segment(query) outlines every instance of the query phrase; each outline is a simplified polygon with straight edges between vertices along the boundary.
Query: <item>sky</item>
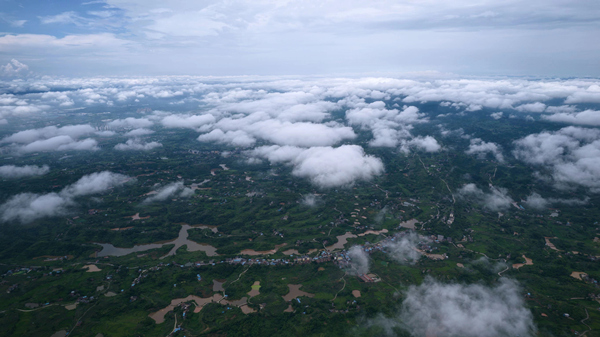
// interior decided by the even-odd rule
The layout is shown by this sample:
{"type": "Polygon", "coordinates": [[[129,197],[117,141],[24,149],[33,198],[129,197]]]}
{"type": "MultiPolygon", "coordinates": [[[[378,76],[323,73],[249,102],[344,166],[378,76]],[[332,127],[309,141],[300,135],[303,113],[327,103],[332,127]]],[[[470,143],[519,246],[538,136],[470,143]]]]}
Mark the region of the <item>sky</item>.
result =
{"type": "Polygon", "coordinates": [[[402,1],[380,0],[363,1],[349,0],[219,0],[185,1],[122,0],[79,1],[0,0],[0,70],[5,77],[26,74],[78,76],[142,76],[175,75],[225,76],[238,75],[283,75],[398,74],[431,72],[478,76],[600,77],[600,8],[596,0],[528,0],[479,1],[409,0],[402,1]],[[13,59],[26,67],[15,66],[13,59]]]}

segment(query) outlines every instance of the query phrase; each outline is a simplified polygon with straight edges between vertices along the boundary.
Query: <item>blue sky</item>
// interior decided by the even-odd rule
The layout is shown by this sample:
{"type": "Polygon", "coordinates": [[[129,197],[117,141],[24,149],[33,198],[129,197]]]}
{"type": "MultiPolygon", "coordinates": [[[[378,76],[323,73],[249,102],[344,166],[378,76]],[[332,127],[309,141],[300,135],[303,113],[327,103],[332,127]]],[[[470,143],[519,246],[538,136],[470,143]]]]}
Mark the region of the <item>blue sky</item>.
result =
{"type": "Polygon", "coordinates": [[[4,65],[14,59],[28,66],[28,70],[36,74],[80,76],[97,75],[226,75],[387,74],[431,71],[464,75],[600,76],[600,7],[595,0],[567,1],[561,0],[451,1],[434,0],[404,1],[376,0],[369,1],[345,0],[254,0],[155,1],[149,0],[58,1],[34,1],[0,0],[0,64],[4,65]]]}

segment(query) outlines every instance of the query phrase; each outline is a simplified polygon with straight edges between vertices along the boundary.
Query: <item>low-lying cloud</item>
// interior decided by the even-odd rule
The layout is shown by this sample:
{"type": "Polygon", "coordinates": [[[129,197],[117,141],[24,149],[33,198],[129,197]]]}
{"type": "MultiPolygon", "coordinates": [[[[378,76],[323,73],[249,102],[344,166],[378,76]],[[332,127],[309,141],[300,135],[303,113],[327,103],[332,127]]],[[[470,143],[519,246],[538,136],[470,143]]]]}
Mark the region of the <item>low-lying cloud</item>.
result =
{"type": "Polygon", "coordinates": [[[272,163],[288,163],[292,165],[292,175],[307,178],[315,185],[324,188],[350,186],[360,180],[367,181],[384,172],[384,167],[382,161],[374,156],[366,155],[362,147],[355,145],[344,145],[336,148],[330,147],[314,147],[306,149],[292,146],[278,146],[264,146],[245,152],[251,158],[262,158],[267,159],[272,163]]]}
{"type": "Polygon", "coordinates": [[[115,149],[121,151],[149,151],[162,146],[162,144],[158,142],[151,142],[145,143],[138,139],[129,139],[125,143],[121,143],[114,146],[115,149]]]}
{"type": "Polygon", "coordinates": [[[390,319],[380,318],[380,323],[386,323],[390,326],[401,326],[416,337],[434,336],[441,337],[485,337],[518,336],[525,337],[535,335],[536,329],[531,311],[526,308],[520,287],[516,281],[502,277],[497,284],[490,286],[475,284],[468,285],[453,283],[445,284],[428,277],[422,284],[417,286],[413,285],[404,293],[405,297],[398,317],[390,319]]]}
{"type": "Polygon", "coordinates": [[[557,113],[550,115],[546,115],[542,116],[542,118],[550,121],[581,125],[600,126],[600,111],[594,110],[587,110],[579,112],[565,112],[557,113]]]}
{"type": "Polygon", "coordinates": [[[492,211],[497,211],[509,208],[514,199],[507,195],[507,190],[503,188],[490,187],[489,192],[485,192],[472,183],[462,186],[457,192],[458,197],[463,199],[470,200],[482,205],[486,208],[492,211]]]}
{"type": "Polygon", "coordinates": [[[501,147],[497,144],[492,142],[486,142],[479,138],[470,139],[470,143],[469,147],[465,153],[478,156],[479,159],[484,159],[488,153],[493,155],[496,160],[500,163],[504,163],[504,158],[501,147]]]}
{"type": "Polygon", "coordinates": [[[70,125],[62,127],[51,126],[38,129],[31,129],[18,132],[2,139],[1,143],[11,143],[17,152],[26,153],[52,151],[95,151],[99,149],[96,139],[88,138],[79,141],[81,137],[93,134],[96,130],[88,124],[82,125],[70,125]]]}
{"type": "Polygon", "coordinates": [[[422,254],[417,249],[418,245],[421,243],[431,242],[426,238],[411,231],[405,235],[394,240],[386,240],[384,244],[385,252],[395,261],[402,264],[414,264],[419,260],[422,254]]]}
{"type": "Polygon", "coordinates": [[[362,275],[368,273],[370,264],[369,257],[367,253],[364,250],[362,246],[352,246],[348,251],[348,256],[350,259],[350,263],[349,267],[346,272],[351,275],[362,275]]]}
{"type": "Polygon", "coordinates": [[[50,171],[50,169],[48,165],[39,166],[33,165],[18,166],[12,165],[4,165],[0,167],[0,178],[7,179],[16,179],[24,177],[33,176],[37,176],[44,175],[50,171]]]}
{"type": "Polygon", "coordinates": [[[65,215],[69,212],[70,208],[77,205],[75,199],[78,197],[96,194],[103,193],[130,180],[128,176],[105,171],[84,176],[74,183],[67,186],[57,193],[54,192],[45,194],[23,193],[14,196],[0,206],[0,219],[4,222],[12,222],[29,223],[41,218],[65,215]]]}
{"type": "Polygon", "coordinates": [[[179,197],[184,198],[192,196],[194,194],[193,190],[189,188],[184,186],[183,182],[175,182],[162,187],[157,190],[149,197],[142,201],[143,204],[153,203],[154,202],[163,201],[173,197],[179,197]]]}
{"type": "Polygon", "coordinates": [[[570,189],[578,185],[589,189],[593,192],[600,192],[600,130],[570,126],[553,132],[547,131],[527,136],[514,142],[515,146],[513,153],[516,158],[537,167],[542,171],[537,175],[551,182],[559,189],[570,189]]]}
{"type": "Polygon", "coordinates": [[[146,118],[137,118],[130,117],[123,119],[119,119],[112,121],[107,124],[107,127],[117,129],[132,129],[147,128],[153,126],[154,122],[146,118]]]}
{"type": "Polygon", "coordinates": [[[545,198],[537,193],[533,193],[527,197],[524,203],[527,206],[534,209],[541,210],[545,209],[553,205],[560,204],[564,205],[573,206],[583,205],[588,204],[589,198],[579,199],[574,199],[552,198],[545,198]]]}
{"type": "Polygon", "coordinates": [[[321,200],[317,195],[310,193],[312,194],[307,194],[303,196],[300,202],[303,205],[310,207],[314,207],[318,205],[321,200]]]}

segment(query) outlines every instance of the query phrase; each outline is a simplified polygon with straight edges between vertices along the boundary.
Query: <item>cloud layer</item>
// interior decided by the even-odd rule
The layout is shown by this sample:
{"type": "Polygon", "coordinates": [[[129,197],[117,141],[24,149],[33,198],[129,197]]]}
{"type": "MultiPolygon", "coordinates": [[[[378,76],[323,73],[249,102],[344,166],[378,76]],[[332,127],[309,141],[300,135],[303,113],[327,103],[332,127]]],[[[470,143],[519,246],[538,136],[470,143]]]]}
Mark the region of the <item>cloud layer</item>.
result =
{"type": "Polygon", "coordinates": [[[74,183],[67,186],[57,193],[40,194],[28,193],[22,193],[14,196],[0,206],[0,219],[4,222],[12,222],[29,223],[41,218],[66,215],[71,207],[76,206],[75,198],[96,194],[103,193],[115,187],[123,184],[130,179],[124,175],[113,173],[108,171],[104,171],[84,176],[74,183]]]}
{"type": "Polygon", "coordinates": [[[525,137],[514,142],[515,146],[514,156],[519,159],[540,169],[539,177],[551,181],[557,188],[568,189],[578,185],[589,189],[594,192],[600,192],[600,130],[577,127],[567,127],[554,132],[543,132],[525,137]]]}
{"type": "Polygon", "coordinates": [[[429,242],[430,240],[411,231],[407,234],[394,240],[386,240],[384,244],[386,253],[395,261],[402,264],[413,264],[420,260],[421,254],[417,249],[418,244],[421,243],[429,242]]]}
{"type": "Polygon", "coordinates": [[[458,197],[478,203],[482,205],[486,208],[492,211],[497,211],[509,208],[513,201],[511,197],[507,195],[507,189],[501,188],[491,187],[489,192],[485,192],[472,183],[462,186],[457,192],[458,197]]]}
{"type": "Polygon", "coordinates": [[[13,165],[5,165],[0,167],[0,178],[7,179],[16,179],[29,176],[36,176],[43,175],[49,172],[50,169],[48,165],[39,166],[31,165],[26,165],[21,167],[13,165]]]}
{"type": "Polygon", "coordinates": [[[193,190],[184,186],[183,182],[175,182],[162,187],[155,191],[153,191],[153,194],[142,201],[142,203],[146,204],[156,202],[163,201],[173,197],[181,197],[183,198],[192,196],[194,194],[193,190]]]}
{"type": "Polygon", "coordinates": [[[344,145],[336,148],[330,147],[313,147],[308,149],[290,146],[279,146],[275,145],[261,147],[245,152],[250,158],[263,158],[268,160],[272,163],[288,163],[292,165],[292,175],[309,179],[314,185],[325,188],[349,186],[360,180],[369,180],[385,171],[381,159],[365,154],[361,146],[353,145],[344,145]]]}
{"type": "Polygon", "coordinates": [[[420,286],[410,286],[405,293],[405,299],[402,304],[401,312],[398,318],[406,329],[414,336],[465,337],[533,336],[536,330],[531,313],[526,307],[517,282],[506,278],[501,278],[497,284],[490,287],[478,284],[465,285],[459,284],[444,284],[428,277],[420,286]]]}

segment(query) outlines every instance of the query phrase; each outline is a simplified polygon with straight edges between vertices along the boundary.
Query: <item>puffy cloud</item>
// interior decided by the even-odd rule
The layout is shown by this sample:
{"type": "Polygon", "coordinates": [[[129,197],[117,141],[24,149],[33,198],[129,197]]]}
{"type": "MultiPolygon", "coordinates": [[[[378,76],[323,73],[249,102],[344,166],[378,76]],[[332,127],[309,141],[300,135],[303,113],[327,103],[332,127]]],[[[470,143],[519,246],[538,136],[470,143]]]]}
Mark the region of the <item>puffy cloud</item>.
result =
{"type": "Polygon", "coordinates": [[[479,138],[470,139],[470,143],[469,147],[465,153],[470,154],[477,155],[480,159],[484,159],[487,153],[491,153],[499,163],[503,163],[504,159],[501,148],[498,144],[491,142],[486,142],[479,138]]]}
{"type": "Polygon", "coordinates": [[[162,144],[158,142],[152,142],[144,143],[137,139],[128,139],[125,143],[121,143],[114,146],[115,149],[121,151],[148,151],[162,146],[162,144]]]}
{"type": "Polygon", "coordinates": [[[148,129],[143,128],[139,128],[130,131],[124,134],[124,136],[129,137],[138,137],[147,135],[155,133],[153,132],[155,131],[148,129]]]}
{"type": "Polygon", "coordinates": [[[551,180],[557,188],[567,189],[572,188],[573,184],[588,188],[595,193],[600,192],[600,130],[569,126],[554,132],[544,132],[529,135],[514,142],[515,146],[514,154],[516,158],[528,163],[539,167],[542,171],[539,176],[545,177],[544,171],[548,173],[551,180]]]}
{"type": "Polygon", "coordinates": [[[320,198],[316,195],[311,193],[312,194],[307,194],[303,196],[300,202],[302,204],[309,207],[314,207],[320,202],[320,198]]]}
{"type": "Polygon", "coordinates": [[[413,264],[419,260],[422,254],[417,249],[418,244],[431,241],[425,237],[419,235],[412,231],[410,231],[405,235],[393,240],[386,240],[384,244],[385,252],[393,259],[399,263],[404,264],[413,264]]]}
{"type": "Polygon", "coordinates": [[[123,128],[127,129],[131,128],[135,129],[140,128],[147,128],[153,126],[154,124],[152,121],[146,118],[139,118],[127,117],[129,118],[113,120],[106,125],[111,128],[123,128]]]}
{"type": "Polygon", "coordinates": [[[256,141],[257,140],[244,131],[240,130],[223,132],[221,129],[216,129],[206,134],[200,135],[196,140],[203,142],[215,142],[223,144],[227,144],[238,147],[248,147],[253,146],[256,141]]]}
{"type": "Polygon", "coordinates": [[[0,76],[16,76],[24,74],[29,71],[29,67],[25,64],[24,64],[13,58],[10,62],[5,65],[1,65],[0,68],[0,76]]]}
{"type": "Polygon", "coordinates": [[[0,218],[5,222],[18,221],[22,223],[28,223],[41,218],[64,215],[68,212],[69,208],[76,205],[75,198],[105,192],[112,188],[123,184],[129,180],[129,177],[107,171],[104,171],[84,176],[74,183],[64,188],[58,193],[39,194],[27,193],[22,193],[14,196],[0,206],[0,218]]]}
{"type": "Polygon", "coordinates": [[[192,196],[194,194],[193,190],[184,186],[183,182],[177,182],[164,186],[157,190],[154,194],[147,198],[142,202],[146,204],[154,202],[163,201],[169,198],[174,197],[181,197],[183,198],[192,196]]]}
{"type": "Polygon", "coordinates": [[[369,272],[369,267],[370,263],[368,254],[364,250],[362,246],[352,246],[348,251],[348,256],[350,259],[350,264],[347,273],[351,275],[361,275],[365,274],[369,272]]]}
{"type": "Polygon", "coordinates": [[[184,128],[197,129],[205,125],[215,123],[216,119],[212,114],[196,115],[178,115],[174,114],[162,118],[161,123],[164,127],[171,128],[184,128]]]}
{"type": "Polygon", "coordinates": [[[496,112],[489,115],[493,118],[493,119],[498,120],[502,118],[503,114],[503,112],[496,112]]]}
{"type": "Polygon", "coordinates": [[[99,150],[98,144],[96,140],[89,138],[79,141],[75,140],[69,136],[64,135],[62,136],[58,136],[47,139],[35,141],[29,144],[19,147],[18,151],[25,153],[28,153],[42,151],[95,151],[99,150]]]}
{"type": "Polygon", "coordinates": [[[361,146],[353,145],[344,145],[336,148],[330,147],[314,147],[307,149],[289,146],[282,146],[264,146],[245,152],[250,157],[256,157],[268,159],[271,163],[284,162],[290,163],[293,167],[292,174],[296,176],[308,178],[315,185],[325,188],[351,185],[358,180],[369,180],[374,176],[384,173],[384,166],[380,159],[365,154],[361,146]]]}
{"type": "Polygon", "coordinates": [[[477,284],[466,285],[453,283],[445,284],[428,277],[422,284],[417,286],[413,285],[403,294],[405,298],[402,304],[400,314],[395,318],[380,318],[373,324],[380,324],[388,327],[401,326],[410,332],[412,336],[465,337],[534,336],[536,332],[532,314],[526,307],[517,282],[506,278],[501,278],[496,285],[488,286],[477,284]]]}
{"type": "Polygon", "coordinates": [[[11,198],[0,206],[0,216],[3,222],[7,222],[18,221],[22,223],[29,223],[35,220],[46,217],[58,216],[66,214],[69,207],[75,205],[72,199],[63,197],[56,193],[51,193],[42,195],[30,193],[21,193],[11,198]]]}
{"type": "Polygon", "coordinates": [[[400,150],[406,153],[410,152],[410,148],[414,148],[428,152],[435,152],[440,151],[441,147],[435,138],[431,136],[427,136],[423,137],[419,136],[409,140],[402,141],[400,150]]]}
{"type": "Polygon", "coordinates": [[[37,129],[31,129],[18,132],[2,139],[1,143],[13,143],[18,152],[26,153],[42,151],[70,151],[74,150],[85,151],[95,151],[99,149],[95,140],[91,138],[81,140],[77,140],[77,138],[94,133],[94,128],[86,124],[84,125],[70,125],[58,128],[53,126],[37,129]]]}
{"type": "Polygon", "coordinates": [[[545,111],[547,113],[573,113],[577,111],[577,109],[575,105],[564,105],[560,106],[548,106],[545,111]]]}
{"type": "Polygon", "coordinates": [[[535,209],[540,210],[547,208],[555,204],[562,204],[571,206],[580,205],[586,205],[590,198],[580,199],[572,199],[550,198],[543,198],[540,194],[536,193],[532,193],[532,194],[528,196],[524,203],[527,206],[535,209]]]}
{"type": "Polygon", "coordinates": [[[0,167],[0,177],[6,179],[15,179],[23,177],[32,176],[36,176],[43,175],[49,172],[50,168],[46,165],[42,166],[28,165],[20,167],[13,165],[5,165],[0,167]]]}
{"type": "Polygon", "coordinates": [[[481,204],[486,208],[493,211],[496,211],[508,208],[513,201],[507,194],[507,189],[491,187],[490,192],[486,193],[480,189],[475,184],[471,183],[465,185],[457,191],[459,197],[477,202],[481,204]]]}
{"type": "Polygon", "coordinates": [[[320,122],[329,116],[329,111],[337,109],[337,104],[322,100],[320,89],[310,88],[306,91],[293,90],[286,92],[269,92],[265,90],[244,90],[237,88],[223,93],[214,93],[207,95],[204,101],[214,106],[220,111],[226,111],[234,113],[250,114],[258,112],[264,113],[270,117],[282,121],[294,122],[305,121],[320,122]]]}
{"type": "Polygon", "coordinates": [[[294,123],[285,121],[284,122],[274,119],[268,119],[268,116],[260,113],[256,113],[245,117],[233,119],[227,118],[221,120],[215,124],[216,129],[198,138],[201,141],[215,141],[223,143],[227,143],[236,146],[249,146],[253,145],[253,140],[259,138],[280,145],[303,146],[324,146],[336,144],[346,139],[354,139],[356,136],[352,128],[334,124],[329,125],[303,122],[294,123]]]}
{"type": "Polygon", "coordinates": [[[544,103],[538,102],[534,102],[536,103],[530,103],[521,105],[516,107],[515,110],[522,112],[529,112],[542,113],[546,109],[546,105],[544,103]]]}
{"type": "Polygon", "coordinates": [[[129,177],[108,171],[104,171],[85,175],[76,182],[66,187],[61,191],[61,195],[70,197],[83,196],[100,193],[104,192],[116,186],[123,184],[130,179],[129,177]]]}
{"type": "Polygon", "coordinates": [[[10,136],[4,138],[1,142],[10,143],[15,143],[28,144],[38,140],[52,138],[58,136],[68,136],[74,139],[94,133],[95,129],[91,125],[85,124],[81,124],[79,125],[70,125],[58,128],[55,126],[51,126],[38,129],[31,129],[18,132],[10,136]]]}
{"type": "MultiPolygon", "coordinates": [[[[369,143],[370,146],[377,147],[395,147],[407,139],[413,138],[410,132],[413,123],[422,123],[428,121],[424,114],[420,113],[417,107],[411,106],[405,106],[402,111],[395,109],[390,110],[386,108],[384,102],[379,101],[367,104],[362,101],[357,103],[353,102],[348,102],[345,104],[357,107],[346,112],[346,119],[350,125],[357,125],[364,129],[370,129],[373,134],[373,138],[369,143]]],[[[420,139],[414,142],[420,143],[420,139]]]]}
{"type": "Polygon", "coordinates": [[[600,103],[600,84],[593,84],[588,86],[585,90],[579,90],[574,92],[566,98],[565,102],[566,104],[581,103],[600,103]]]}
{"type": "Polygon", "coordinates": [[[351,128],[337,125],[331,126],[320,124],[300,122],[296,123],[286,122],[281,122],[274,120],[268,120],[255,123],[247,129],[256,136],[269,141],[278,145],[285,145],[309,147],[310,146],[324,146],[333,145],[347,139],[354,139],[356,136],[351,128]]]}
{"type": "Polygon", "coordinates": [[[557,113],[550,115],[546,115],[542,116],[542,118],[550,121],[581,125],[600,126],[600,111],[594,110],[584,110],[586,111],[569,113],[567,112],[557,113]]]}

